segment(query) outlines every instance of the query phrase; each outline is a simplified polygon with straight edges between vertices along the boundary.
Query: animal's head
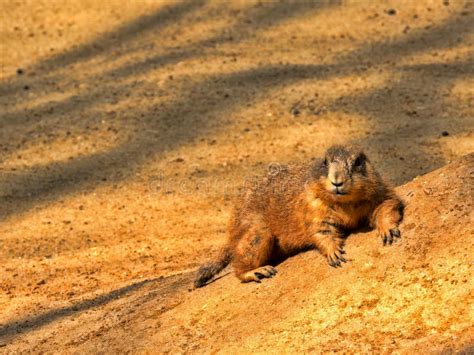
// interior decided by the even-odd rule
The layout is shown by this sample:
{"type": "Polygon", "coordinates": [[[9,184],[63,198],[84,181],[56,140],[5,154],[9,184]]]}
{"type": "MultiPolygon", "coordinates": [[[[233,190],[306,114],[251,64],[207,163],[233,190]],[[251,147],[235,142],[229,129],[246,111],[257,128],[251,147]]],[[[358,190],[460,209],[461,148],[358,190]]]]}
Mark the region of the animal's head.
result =
{"type": "Polygon", "coordinates": [[[372,187],[373,174],[374,174],[366,155],[361,151],[352,147],[334,146],[327,150],[324,159],[320,168],[321,174],[318,181],[320,188],[324,193],[327,198],[336,202],[346,202],[358,200],[364,195],[366,195],[372,187]]]}

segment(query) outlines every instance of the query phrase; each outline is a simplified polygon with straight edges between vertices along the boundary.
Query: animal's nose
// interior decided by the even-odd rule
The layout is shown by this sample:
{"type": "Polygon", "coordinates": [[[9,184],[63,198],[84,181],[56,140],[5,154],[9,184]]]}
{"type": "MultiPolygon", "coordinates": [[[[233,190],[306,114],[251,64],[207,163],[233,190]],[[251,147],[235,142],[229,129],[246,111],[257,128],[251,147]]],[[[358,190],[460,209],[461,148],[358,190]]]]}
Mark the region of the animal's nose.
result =
{"type": "Polygon", "coordinates": [[[343,182],[336,183],[336,182],[331,181],[332,185],[336,186],[334,187],[339,187],[343,185],[343,182]]]}

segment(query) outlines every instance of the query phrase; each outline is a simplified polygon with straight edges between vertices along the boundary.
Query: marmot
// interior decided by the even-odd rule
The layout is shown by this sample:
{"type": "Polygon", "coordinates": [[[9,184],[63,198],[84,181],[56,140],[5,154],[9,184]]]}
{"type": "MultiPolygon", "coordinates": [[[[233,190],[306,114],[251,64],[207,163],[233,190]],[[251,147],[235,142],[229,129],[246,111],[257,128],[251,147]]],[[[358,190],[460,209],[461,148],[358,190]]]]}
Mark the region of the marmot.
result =
{"type": "Polygon", "coordinates": [[[389,244],[401,236],[398,227],[403,215],[403,204],[392,189],[382,179],[363,152],[352,147],[334,146],[327,150],[324,158],[301,164],[294,164],[273,169],[251,186],[246,188],[238,198],[229,224],[229,240],[216,260],[202,266],[199,270],[195,283],[195,287],[201,287],[232,261],[236,276],[243,282],[260,282],[261,278],[272,277],[277,271],[273,266],[280,260],[304,250],[316,248],[326,257],[330,266],[337,267],[346,261],[344,247],[345,238],[351,231],[366,226],[376,227],[384,245],[389,244]]]}

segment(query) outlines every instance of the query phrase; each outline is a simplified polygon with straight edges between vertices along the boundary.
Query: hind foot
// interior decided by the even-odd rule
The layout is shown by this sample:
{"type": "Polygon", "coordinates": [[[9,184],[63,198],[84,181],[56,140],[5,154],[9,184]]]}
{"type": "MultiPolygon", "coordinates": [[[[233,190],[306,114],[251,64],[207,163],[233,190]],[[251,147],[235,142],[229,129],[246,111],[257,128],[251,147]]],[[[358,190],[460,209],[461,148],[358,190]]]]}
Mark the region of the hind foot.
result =
{"type": "Polygon", "coordinates": [[[260,280],[264,278],[270,278],[274,276],[277,272],[277,271],[273,266],[267,265],[247,272],[243,274],[240,278],[242,282],[249,282],[254,281],[259,283],[261,282],[260,280]]]}

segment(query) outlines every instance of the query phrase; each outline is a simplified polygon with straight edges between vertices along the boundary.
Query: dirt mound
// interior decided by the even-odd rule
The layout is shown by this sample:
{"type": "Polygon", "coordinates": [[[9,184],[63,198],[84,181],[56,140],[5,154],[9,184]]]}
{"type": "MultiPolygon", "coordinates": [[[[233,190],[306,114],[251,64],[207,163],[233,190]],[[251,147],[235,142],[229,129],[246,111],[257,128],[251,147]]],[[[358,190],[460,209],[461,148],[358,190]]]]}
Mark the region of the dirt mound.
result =
{"type": "Polygon", "coordinates": [[[73,352],[107,351],[112,352],[141,351],[180,352],[184,351],[215,352],[328,351],[389,352],[394,350],[432,352],[447,350],[472,352],[474,344],[473,307],[474,294],[473,261],[474,248],[472,218],[474,153],[444,167],[414,180],[396,189],[406,203],[405,218],[401,226],[402,240],[391,247],[383,247],[374,232],[353,234],[349,237],[346,249],[349,261],[342,269],[331,269],[317,252],[311,251],[289,259],[278,266],[279,272],[277,276],[260,284],[242,284],[228,272],[204,288],[191,291],[193,272],[158,279],[142,281],[79,304],[2,326],[0,333],[7,351],[35,350],[46,351],[56,347],[73,352]]]}

